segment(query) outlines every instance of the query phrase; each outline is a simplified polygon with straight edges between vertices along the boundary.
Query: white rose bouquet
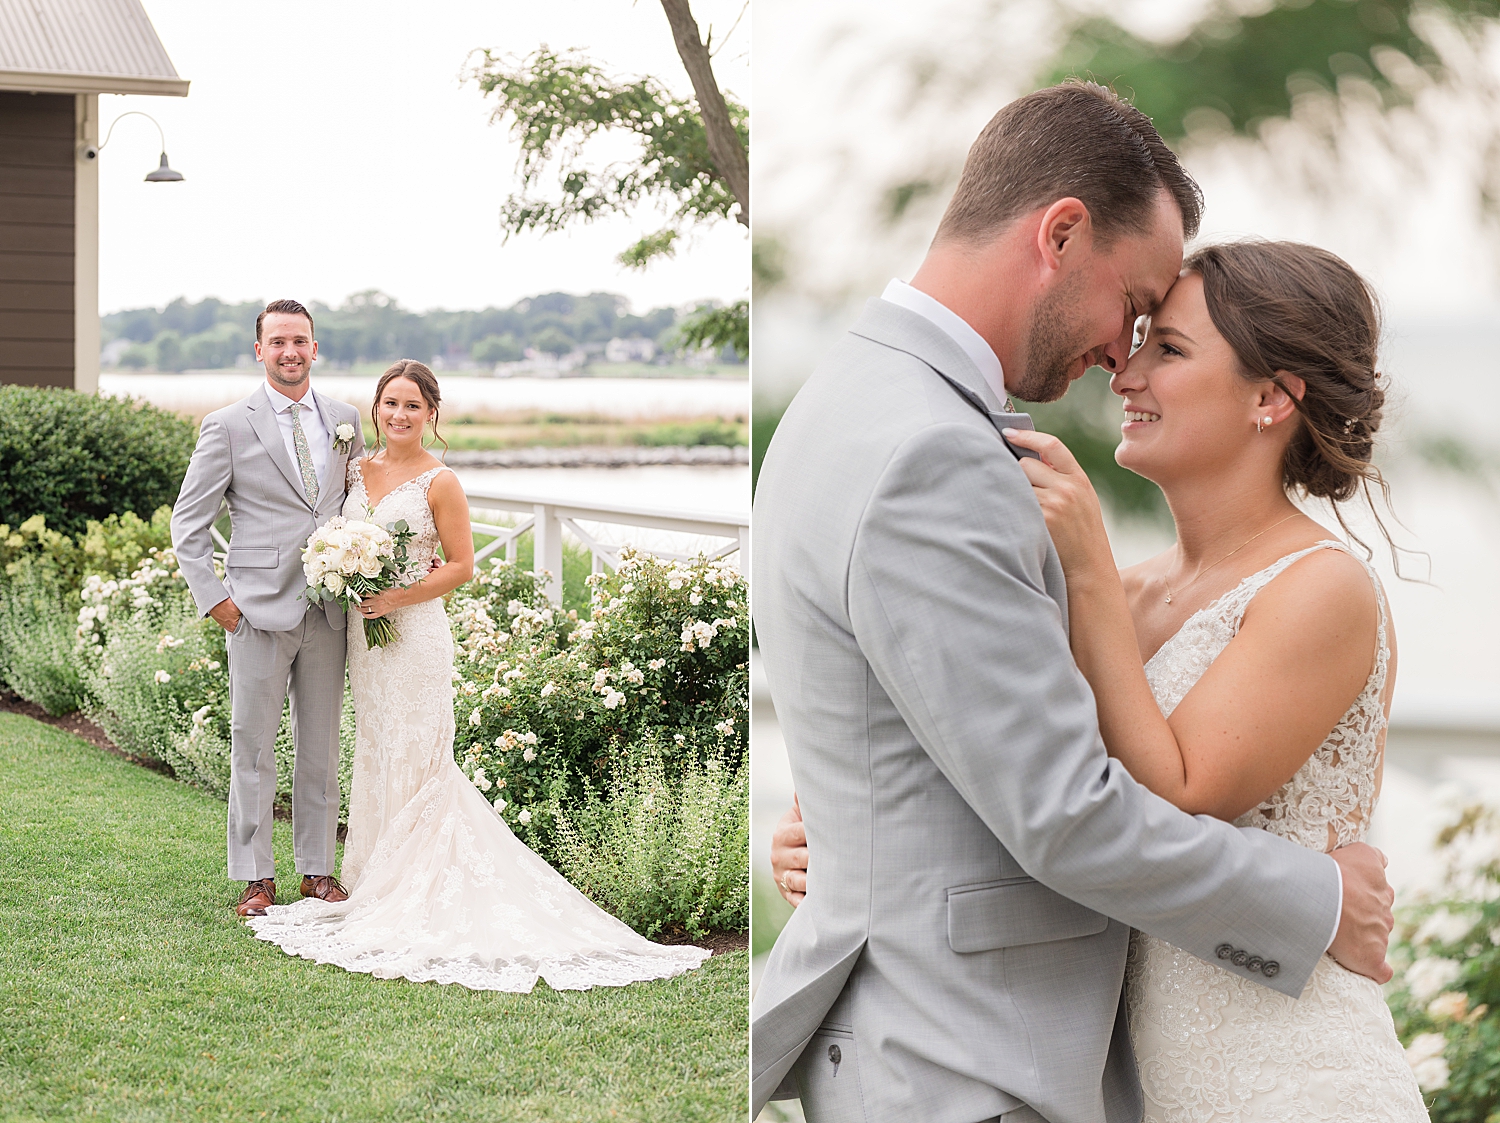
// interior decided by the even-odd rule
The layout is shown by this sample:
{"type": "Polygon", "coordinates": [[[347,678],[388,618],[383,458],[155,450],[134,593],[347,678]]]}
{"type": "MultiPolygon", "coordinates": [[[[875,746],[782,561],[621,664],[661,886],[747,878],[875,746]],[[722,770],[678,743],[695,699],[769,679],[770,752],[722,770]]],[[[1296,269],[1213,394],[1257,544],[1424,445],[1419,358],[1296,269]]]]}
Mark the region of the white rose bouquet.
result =
{"type": "MultiPolygon", "coordinates": [[[[374,523],[336,516],[314,531],[309,538],[302,555],[304,573],[308,584],[304,594],[310,606],[337,600],[346,611],[364,598],[398,585],[408,568],[407,545],[415,535],[404,520],[382,527],[374,523]]],[[[370,647],[386,646],[399,636],[388,616],[364,620],[366,640],[370,647]]]]}

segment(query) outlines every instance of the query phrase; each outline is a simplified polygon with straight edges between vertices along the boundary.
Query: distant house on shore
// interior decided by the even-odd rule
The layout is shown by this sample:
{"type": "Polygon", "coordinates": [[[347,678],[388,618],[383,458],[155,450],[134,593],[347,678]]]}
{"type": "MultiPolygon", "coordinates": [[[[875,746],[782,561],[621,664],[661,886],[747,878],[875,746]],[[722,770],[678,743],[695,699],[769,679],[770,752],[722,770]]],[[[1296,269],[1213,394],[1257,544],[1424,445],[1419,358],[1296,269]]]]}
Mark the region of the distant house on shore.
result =
{"type": "Polygon", "coordinates": [[[70,387],[93,393],[98,385],[100,336],[98,301],[98,187],[99,93],[187,96],[189,83],[179,78],[139,0],[0,0],[0,383],[70,387]]]}
{"type": "Polygon", "coordinates": [[[631,338],[612,338],[605,346],[605,357],[608,362],[615,363],[638,362],[651,362],[656,354],[656,345],[651,339],[636,337],[631,338]]]}

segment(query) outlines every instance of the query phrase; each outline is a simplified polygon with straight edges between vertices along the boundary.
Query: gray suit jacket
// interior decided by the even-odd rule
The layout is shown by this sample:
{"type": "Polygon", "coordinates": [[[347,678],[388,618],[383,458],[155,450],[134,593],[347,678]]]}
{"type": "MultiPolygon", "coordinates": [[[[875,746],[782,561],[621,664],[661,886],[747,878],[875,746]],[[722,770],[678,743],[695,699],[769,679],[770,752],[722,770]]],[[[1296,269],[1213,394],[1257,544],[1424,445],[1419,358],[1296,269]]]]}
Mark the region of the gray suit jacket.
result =
{"type": "Polygon", "coordinates": [[[1131,925],[1295,997],[1324,951],[1338,910],[1339,878],[1332,860],[1264,833],[1185,814],[1138,785],[1102,746],[1092,695],[1068,651],[1064,575],[1026,478],[988,420],[962,400],[932,367],[969,388],[994,411],[1003,408],[961,348],[921,316],[873,299],[859,322],[823,361],[787,410],[765,457],[754,504],[753,615],[813,854],[808,893],[772,950],[752,1006],[752,1115],[776,1092],[802,1095],[810,1118],[974,1123],[1027,1103],[1052,1123],[1136,1123],[1142,1107],[1120,994],[1131,925]],[[1224,945],[1280,965],[1271,978],[1218,956],[1224,945]]]}
{"type": "MultiPolygon", "coordinates": [[[[231,595],[252,628],[279,632],[295,627],[309,607],[297,596],[306,586],[300,555],[310,533],[342,509],[348,460],[362,455],[364,445],[359,412],[353,407],[310,390],[327,432],[333,434],[338,423],[351,422],[356,432],[349,452],[330,451],[327,478],[320,480],[316,511],[307,501],[299,472],[287,450],[263,385],[244,400],[206,415],[172,517],[172,535],[179,563],[201,615],[231,595]],[[210,528],[227,498],[232,528],[223,582],[214,573],[210,528]]],[[[345,628],[344,612],[331,601],[322,606],[333,628],[345,628]]]]}

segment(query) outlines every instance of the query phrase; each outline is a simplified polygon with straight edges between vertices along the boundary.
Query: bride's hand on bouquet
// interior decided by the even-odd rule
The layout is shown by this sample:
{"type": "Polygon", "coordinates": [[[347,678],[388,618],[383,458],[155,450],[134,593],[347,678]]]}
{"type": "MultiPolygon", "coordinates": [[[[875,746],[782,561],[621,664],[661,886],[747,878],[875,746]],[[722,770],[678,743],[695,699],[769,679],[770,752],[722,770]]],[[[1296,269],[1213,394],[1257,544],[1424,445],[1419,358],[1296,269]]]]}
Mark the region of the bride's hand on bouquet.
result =
{"type": "Polygon", "coordinates": [[[805,896],[807,882],[808,853],[805,827],[800,814],[800,807],[794,794],[793,804],[774,829],[771,842],[771,864],[778,891],[795,908],[805,896]]]}
{"type": "Polygon", "coordinates": [[[374,619],[382,617],[403,606],[402,596],[405,590],[397,586],[383,590],[377,594],[362,599],[357,606],[358,613],[366,619],[374,619]]]}
{"type": "Polygon", "coordinates": [[[1018,461],[1032,486],[1064,570],[1070,577],[1088,566],[1099,565],[1114,573],[1115,567],[1103,521],[1100,502],[1090,480],[1069,449],[1055,436],[1035,431],[1007,429],[1003,435],[1014,445],[1037,452],[1042,459],[1026,457],[1018,461]]]}

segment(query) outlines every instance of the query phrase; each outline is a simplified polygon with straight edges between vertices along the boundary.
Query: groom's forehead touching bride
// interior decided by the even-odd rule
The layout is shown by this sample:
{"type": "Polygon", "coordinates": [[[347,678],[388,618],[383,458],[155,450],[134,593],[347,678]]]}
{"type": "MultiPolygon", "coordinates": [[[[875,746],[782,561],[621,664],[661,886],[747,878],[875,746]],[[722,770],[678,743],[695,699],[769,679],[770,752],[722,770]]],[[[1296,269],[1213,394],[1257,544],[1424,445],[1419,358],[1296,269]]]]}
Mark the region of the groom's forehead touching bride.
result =
{"type": "Polygon", "coordinates": [[[1126,366],[1136,319],[1153,311],[1179,275],[1185,241],[1197,233],[1202,207],[1202,193],[1144,115],[1108,89],[1092,83],[1070,82],[1017,99],[998,112],[971,147],[957,187],[914,284],[965,319],[992,347],[1004,373],[1006,391],[1028,402],[1052,401],[1093,364],[1117,373],[1126,366]]]}

